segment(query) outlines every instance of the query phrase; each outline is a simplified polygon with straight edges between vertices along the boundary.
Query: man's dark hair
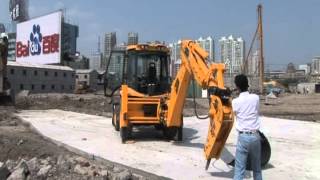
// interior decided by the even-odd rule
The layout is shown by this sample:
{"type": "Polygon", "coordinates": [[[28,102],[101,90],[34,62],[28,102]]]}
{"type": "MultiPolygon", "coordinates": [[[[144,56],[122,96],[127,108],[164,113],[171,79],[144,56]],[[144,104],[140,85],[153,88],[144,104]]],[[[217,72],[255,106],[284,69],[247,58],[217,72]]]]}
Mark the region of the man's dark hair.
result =
{"type": "Polygon", "coordinates": [[[248,86],[249,88],[247,76],[243,75],[245,74],[239,74],[241,75],[237,75],[235,78],[234,82],[237,87],[238,88],[239,88],[241,92],[249,91],[248,90],[248,86]]]}

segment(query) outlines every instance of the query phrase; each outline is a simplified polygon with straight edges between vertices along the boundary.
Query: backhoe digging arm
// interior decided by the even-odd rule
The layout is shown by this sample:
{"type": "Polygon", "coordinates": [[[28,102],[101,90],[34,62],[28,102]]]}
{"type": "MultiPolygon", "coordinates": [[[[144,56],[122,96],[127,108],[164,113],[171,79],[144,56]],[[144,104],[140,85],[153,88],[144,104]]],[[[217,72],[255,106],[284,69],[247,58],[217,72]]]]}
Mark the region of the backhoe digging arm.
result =
{"type": "Polygon", "coordinates": [[[221,63],[214,63],[209,65],[207,62],[208,53],[199,46],[196,42],[189,40],[184,40],[181,44],[181,49],[180,53],[181,57],[181,66],[174,81],[172,83],[170,96],[167,104],[168,108],[167,117],[167,127],[177,127],[182,124],[181,117],[187,90],[192,76],[198,84],[204,89],[207,89],[209,94],[209,110],[208,114],[210,119],[208,133],[206,143],[204,147],[205,157],[207,160],[206,170],[212,158],[218,159],[219,158],[233,125],[233,113],[231,103],[231,92],[224,87],[223,72],[224,74],[225,65],[221,63]]]}

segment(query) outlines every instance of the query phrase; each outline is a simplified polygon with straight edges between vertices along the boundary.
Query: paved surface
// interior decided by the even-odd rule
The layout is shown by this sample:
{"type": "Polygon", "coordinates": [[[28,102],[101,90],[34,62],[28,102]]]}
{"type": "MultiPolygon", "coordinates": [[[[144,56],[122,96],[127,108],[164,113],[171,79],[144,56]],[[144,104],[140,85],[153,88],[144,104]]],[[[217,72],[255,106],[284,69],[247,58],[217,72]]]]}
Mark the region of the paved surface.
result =
{"type": "MultiPolygon", "coordinates": [[[[119,133],[114,130],[110,119],[102,117],[57,110],[39,111],[23,111],[17,114],[23,119],[28,122],[41,133],[45,136],[69,146],[94,155],[119,163],[159,175],[175,179],[230,179],[233,175],[233,169],[224,163],[231,160],[235,150],[236,134],[233,130],[228,140],[221,159],[216,161],[209,167],[208,172],[204,170],[205,162],[203,151],[203,146],[207,131],[208,121],[194,118],[185,118],[184,139],[183,143],[168,142],[163,140],[160,132],[155,132],[153,128],[141,128],[133,133],[135,140],[125,144],[121,144],[119,133]]],[[[262,117],[263,123],[262,131],[266,134],[271,144],[272,150],[272,156],[269,164],[263,172],[264,179],[320,179],[320,124],[308,122],[286,120],[262,117]]],[[[252,174],[248,171],[245,179],[252,179],[252,174]]]]}

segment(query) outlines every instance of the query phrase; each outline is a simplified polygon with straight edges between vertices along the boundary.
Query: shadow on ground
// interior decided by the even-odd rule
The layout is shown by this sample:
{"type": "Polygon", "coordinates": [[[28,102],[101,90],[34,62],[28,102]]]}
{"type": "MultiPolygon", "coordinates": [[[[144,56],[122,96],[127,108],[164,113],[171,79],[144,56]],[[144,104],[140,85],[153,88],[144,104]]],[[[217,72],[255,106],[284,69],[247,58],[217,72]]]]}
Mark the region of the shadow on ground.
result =
{"type": "MultiPolygon", "coordinates": [[[[163,134],[163,132],[162,130],[158,130],[153,126],[139,126],[133,128],[132,133],[129,139],[129,140],[140,141],[168,141],[163,134]]],[[[194,136],[196,135],[198,131],[194,129],[188,128],[184,128],[183,131],[183,141],[181,142],[173,142],[174,145],[192,147],[203,148],[204,144],[202,143],[193,143],[191,142],[194,138],[195,139],[199,138],[199,136],[194,136]]]]}
{"type": "MultiPolygon", "coordinates": [[[[214,172],[210,172],[211,175],[215,177],[232,178],[233,178],[234,174],[234,167],[228,164],[234,160],[234,156],[232,154],[228,149],[224,148],[220,158],[225,164],[229,170],[230,171],[226,171],[222,169],[218,168],[214,165],[214,162],[212,163],[213,169],[214,172]]],[[[263,167],[262,166],[262,170],[265,170],[270,169],[275,167],[271,164],[269,163],[263,167]]],[[[245,178],[252,178],[252,171],[246,171],[245,176],[245,178]]],[[[263,171],[262,172],[263,174],[263,171]]]]}

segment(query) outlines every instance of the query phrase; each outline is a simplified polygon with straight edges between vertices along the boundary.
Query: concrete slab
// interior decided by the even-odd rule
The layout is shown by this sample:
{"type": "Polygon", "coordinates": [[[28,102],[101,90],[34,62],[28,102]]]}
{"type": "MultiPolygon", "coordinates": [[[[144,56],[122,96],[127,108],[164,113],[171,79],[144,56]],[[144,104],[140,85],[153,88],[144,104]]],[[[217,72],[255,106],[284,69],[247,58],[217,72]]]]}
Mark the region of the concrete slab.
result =
{"type": "MultiPolygon", "coordinates": [[[[221,159],[216,161],[210,167],[206,172],[204,168],[206,162],[203,155],[203,147],[208,127],[208,120],[197,120],[195,117],[185,118],[184,139],[183,143],[168,142],[162,139],[161,133],[156,131],[152,128],[141,128],[133,133],[135,140],[127,144],[121,144],[119,133],[115,131],[111,123],[111,119],[102,117],[57,110],[39,111],[23,111],[17,114],[25,121],[28,122],[41,133],[46,137],[82,151],[112,161],[159,175],[175,179],[229,179],[233,177],[233,168],[226,165],[225,163],[230,161],[235,151],[236,133],[234,129],[228,140],[221,159]]],[[[264,179],[320,179],[320,124],[318,123],[286,120],[273,118],[262,117],[262,130],[268,138],[272,147],[272,154],[270,163],[263,172],[264,179]]],[[[248,171],[245,179],[252,179],[252,174],[248,171]]]]}

